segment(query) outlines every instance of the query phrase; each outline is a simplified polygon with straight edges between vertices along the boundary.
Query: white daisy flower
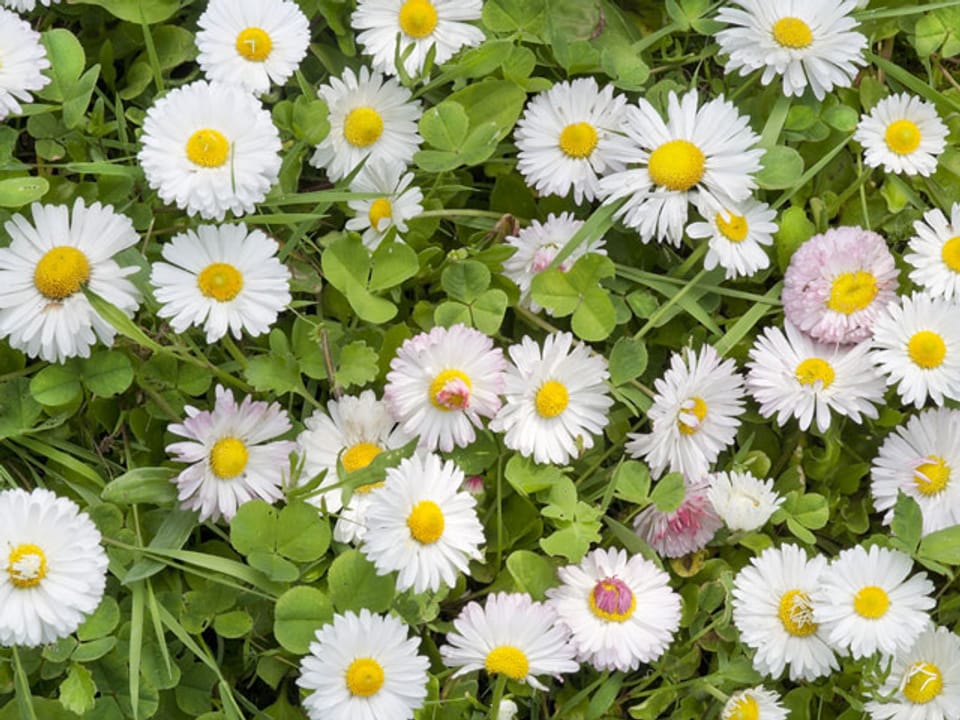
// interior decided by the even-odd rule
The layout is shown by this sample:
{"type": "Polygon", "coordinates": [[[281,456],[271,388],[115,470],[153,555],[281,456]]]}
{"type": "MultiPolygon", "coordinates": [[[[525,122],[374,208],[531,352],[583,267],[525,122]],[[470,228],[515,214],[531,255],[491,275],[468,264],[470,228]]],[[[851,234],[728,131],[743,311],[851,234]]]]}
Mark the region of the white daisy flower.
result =
{"type": "Polygon", "coordinates": [[[625,448],[631,456],[644,459],[650,466],[652,475],[657,479],[668,468],[692,478],[702,478],[721,452],[733,443],[744,407],[743,381],[733,360],[722,360],[713,347],[705,344],[697,355],[690,347],[671,355],[670,367],[663,376],[655,381],[656,394],[652,406],[647,413],[651,423],[651,432],[646,434],[631,434],[625,448]]]}
{"type": "Polygon", "coordinates": [[[922,514],[922,531],[924,535],[960,523],[960,411],[948,409],[929,409],[912,417],[887,437],[881,446],[871,468],[871,493],[877,511],[885,512],[883,524],[890,525],[899,491],[917,500],[922,514]]]}
{"type": "Polygon", "coordinates": [[[864,147],[864,162],[871,167],[883,166],[887,172],[929,176],[937,169],[937,157],[945,150],[948,129],[938,115],[934,105],[908,93],[902,93],[881,99],[868,114],[862,115],[853,138],[864,147]]]}
{"type": "Polygon", "coordinates": [[[599,178],[605,174],[625,170],[623,155],[631,148],[621,132],[627,101],[623,95],[614,95],[614,87],[606,84],[601,90],[593,77],[559,83],[532,98],[516,126],[515,143],[519,151],[517,168],[528,184],[543,195],[567,196],[572,189],[575,203],[594,200],[599,192],[599,178]]]}
{"type": "Polygon", "coordinates": [[[456,583],[458,571],[469,575],[468,563],[470,559],[482,561],[483,555],[479,548],[484,541],[483,529],[476,513],[476,500],[469,492],[460,490],[465,475],[450,459],[444,462],[438,455],[428,453],[403,459],[398,467],[388,469],[385,485],[372,491],[366,513],[367,529],[361,549],[368,559],[375,564],[378,574],[384,575],[398,570],[397,588],[402,591],[412,587],[417,594],[428,590],[435,592],[442,586],[452,587],[456,583]]]}
{"type": "Polygon", "coordinates": [[[115,328],[96,312],[81,289],[85,286],[132,318],[139,305],[140,294],[126,277],[138,271],[136,266],[121,267],[113,258],[119,252],[136,244],[139,238],[130,219],[99,203],[88,206],[78,197],[70,210],[66,205],[42,205],[35,202],[31,207],[32,223],[17,213],[3,225],[12,242],[7,248],[0,248],[0,339],[7,338],[10,345],[32,357],[59,363],[71,357],[89,357],[91,348],[98,339],[109,347],[115,335],[115,328]]]}
{"type": "Polygon", "coordinates": [[[21,646],[34,647],[54,642],[73,633],[99,605],[104,592],[108,562],[107,556],[101,545],[101,535],[94,523],[73,501],[56,495],[49,490],[37,488],[30,492],[20,489],[0,490],[0,562],[5,568],[0,574],[0,646],[21,646]]]}
{"type": "Polygon", "coordinates": [[[594,435],[601,434],[609,419],[608,411],[612,403],[605,381],[609,376],[606,359],[580,342],[574,347],[571,333],[554,333],[544,340],[543,349],[528,336],[507,350],[512,361],[506,368],[505,403],[490,424],[490,430],[504,433],[504,445],[539,463],[564,464],[594,446],[594,435]]]}
{"type": "Polygon", "coordinates": [[[540,675],[550,675],[560,680],[562,674],[579,671],[579,665],[574,659],[576,652],[565,627],[556,625],[556,613],[551,607],[539,602],[535,602],[525,593],[498,593],[487,596],[484,607],[471,601],[454,621],[454,632],[447,635],[447,644],[440,648],[441,655],[447,667],[458,668],[453,677],[484,669],[491,674],[499,674],[513,681],[526,683],[539,690],[547,691],[547,687],[536,678],[540,675]]]}
{"type": "Polygon", "coordinates": [[[289,290],[290,272],[276,257],[278,243],[259,230],[248,230],[245,225],[203,225],[175,236],[162,246],[162,256],[167,262],[153,263],[150,279],[157,299],[162,305],[156,316],[170,319],[175,332],[183,333],[191,326],[204,326],[207,343],[216,342],[230,331],[235,338],[240,339],[244,330],[253,337],[268,332],[280,313],[292,300],[289,290]]]}
{"type": "Polygon", "coordinates": [[[762,685],[737,692],[730,696],[721,713],[721,720],[786,720],[788,712],[783,706],[777,693],[767,690],[762,685]]]}
{"type": "Polygon", "coordinates": [[[941,209],[934,209],[924,213],[923,220],[914,222],[915,235],[909,241],[909,252],[903,257],[913,268],[910,273],[910,280],[923,287],[930,296],[951,300],[960,301],[960,203],[954,203],[951,208],[951,216],[949,222],[941,209]]]}
{"type": "Polygon", "coordinates": [[[36,6],[38,1],[43,7],[49,7],[53,4],[58,4],[61,0],[3,0],[0,3],[18,12],[28,12],[33,10],[36,6]]]}
{"type": "Polygon", "coordinates": [[[750,198],[740,202],[725,202],[718,208],[708,199],[704,198],[699,202],[698,211],[706,221],[691,223],[686,230],[688,237],[708,240],[708,250],[704,262],[705,269],[711,270],[719,265],[725,269],[725,279],[735,279],[739,277],[748,277],[769,266],[769,256],[762,246],[770,246],[773,242],[773,233],[777,232],[776,213],[770,206],[750,198]]]}
{"type": "Polygon", "coordinates": [[[743,642],[755,650],[753,665],[758,672],[777,679],[788,666],[790,681],[801,679],[810,681],[827,674],[839,667],[833,651],[827,643],[827,633],[813,619],[812,597],[818,587],[826,566],[826,559],[820,555],[808,560],[805,550],[789,543],[779,548],[769,548],[750,560],[751,564],[741,569],[733,581],[733,619],[743,642]]]}
{"type": "Polygon", "coordinates": [[[617,670],[625,672],[637,669],[641,663],[649,663],[659,658],[672,640],[680,621],[680,598],[669,586],[669,576],[640,555],[629,557],[625,551],[611,548],[606,550],[597,549],[590,553],[577,565],[570,565],[557,569],[562,586],[547,590],[548,604],[556,610],[560,622],[570,629],[579,660],[590,663],[599,670],[617,670]]]}
{"type": "Polygon", "coordinates": [[[199,510],[199,522],[210,519],[216,522],[222,516],[231,521],[241,503],[259,498],[273,504],[283,496],[282,489],[290,453],[295,450],[295,443],[288,441],[265,442],[289,431],[292,425],[279,404],[253,400],[247,395],[238,407],[231,391],[217,385],[215,409],[201,411],[191,406],[185,406],[186,419],[181,423],[169,425],[168,432],[188,439],[167,446],[166,450],[176,462],[191,464],[172,480],[178,487],[178,497],[184,510],[199,510]]]}
{"type": "Polygon", "coordinates": [[[227,210],[238,216],[251,213],[277,180],[281,163],[279,134],[269,113],[254,96],[239,86],[197,81],[171,91],[155,102],[146,114],[141,140],[143,147],[138,155],[150,187],[156,189],[163,202],[173,203],[191,216],[198,214],[205,219],[223,220],[227,210]]]}
{"type": "Polygon", "coordinates": [[[19,114],[22,109],[19,101],[28,103],[32,101],[31,91],[40,90],[48,84],[51,79],[41,72],[51,66],[40,40],[41,36],[30,25],[13,12],[0,8],[0,122],[10,114],[19,114]]]}
{"type": "MultiPolygon", "coordinates": [[[[517,285],[521,294],[520,304],[528,307],[533,313],[544,309],[530,298],[530,289],[535,276],[549,267],[558,253],[584,224],[584,221],[575,219],[572,213],[565,212],[557,216],[550,213],[544,223],[532,219],[530,226],[521,230],[517,234],[505,237],[505,244],[516,249],[515,253],[503,263],[503,274],[517,285]]],[[[605,255],[604,238],[587,238],[556,267],[563,272],[567,272],[579,258],[589,253],[605,255]]],[[[553,315],[552,311],[548,309],[547,313],[553,315]]]]}
{"type": "Polygon", "coordinates": [[[960,638],[945,627],[934,628],[931,624],[909,650],[898,652],[893,659],[890,671],[878,694],[892,699],[866,702],[865,708],[874,720],[949,720],[960,716],[960,638]]]}
{"type": "Polygon", "coordinates": [[[760,138],[749,128],[748,116],[740,115],[735,106],[721,96],[698,107],[697,91],[690,91],[679,100],[673,92],[669,94],[666,123],[649,102],[641,98],[636,105],[627,108],[622,130],[633,145],[622,153],[622,161],[639,166],[610,174],[600,180],[600,195],[608,203],[625,199],[615,216],[628,226],[637,230],[644,244],[653,238],[677,246],[681,244],[690,202],[711,202],[716,208],[722,204],[720,198],[728,198],[735,202],[745,200],[756,186],[754,176],[761,168],[762,149],[751,149],[760,138]]]}
{"type": "Polygon", "coordinates": [[[475,427],[482,427],[482,417],[493,418],[501,406],[500,396],[503,392],[505,361],[501,350],[494,347],[491,339],[479,331],[458,323],[449,328],[436,327],[405,341],[392,359],[384,393],[384,398],[393,415],[410,436],[419,436],[421,448],[450,452],[455,447],[465,447],[475,440],[475,427]]]}
{"type": "Polygon", "coordinates": [[[765,524],[785,500],[773,488],[773,479],[760,480],[748,472],[718,472],[707,476],[709,484],[707,495],[716,512],[731,531],[751,531],[759,529],[765,524]]]}
{"type": "Polygon", "coordinates": [[[858,71],[857,66],[866,64],[862,54],[867,45],[867,37],[853,30],[859,25],[849,14],[857,8],[857,0],[731,0],[730,5],[721,7],[715,19],[732,25],[715,34],[721,53],[728,56],[724,67],[727,73],[737,70],[742,77],[762,68],[761,84],[767,85],[778,75],[782,76],[782,92],[788,96],[801,96],[808,84],[817,100],[821,100],[835,87],[849,87],[858,71]]]}
{"type": "Polygon", "coordinates": [[[348,207],[357,214],[346,222],[346,229],[361,232],[364,245],[371,250],[376,249],[392,227],[396,228],[397,239],[402,241],[402,235],[408,231],[407,221],[423,212],[423,194],[419,187],[410,186],[414,179],[413,173],[404,173],[404,166],[398,162],[387,161],[365,165],[350,186],[350,191],[364,193],[381,193],[384,197],[348,201],[348,207]]]}
{"type": "Polygon", "coordinates": [[[395,59],[398,53],[402,56],[411,48],[410,53],[402,62],[405,73],[414,78],[422,72],[428,53],[434,48],[434,63],[441,66],[462,48],[479,45],[485,38],[482,30],[468,23],[481,18],[482,0],[358,0],[357,8],[351,16],[351,26],[358,31],[357,40],[363,47],[366,54],[371,55],[375,69],[387,75],[397,75],[395,59]]]}
{"type": "Polygon", "coordinates": [[[310,653],[301,660],[297,685],[311,693],[302,701],[310,720],[411,720],[426,698],[429,660],[418,653],[420,638],[408,638],[409,627],[393,616],[372,614],[366,609],[361,609],[358,615],[351,611],[335,615],[332,621],[316,631],[316,640],[310,644],[310,653]]]}
{"type": "Polygon", "coordinates": [[[694,481],[684,478],[683,499],[674,511],[662,511],[652,502],[634,517],[633,526],[636,533],[659,555],[670,558],[678,558],[692,554],[704,548],[714,537],[724,523],[713,507],[708,495],[708,487],[705,479],[694,481]]]}
{"type": "Polygon", "coordinates": [[[336,181],[347,176],[366,158],[367,164],[395,162],[407,167],[422,141],[417,131],[417,123],[421,114],[420,103],[411,99],[411,92],[392,78],[387,78],[362,66],[358,75],[350,68],[345,69],[342,78],[330,78],[329,84],[320,86],[317,91],[329,108],[330,133],[317,147],[310,161],[312,165],[325,170],[330,180],[336,181]]]}
{"type": "Polygon", "coordinates": [[[870,358],[885,376],[888,385],[897,384],[897,391],[904,403],[920,408],[929,398],[940,407],[945,399],[960,400],[960,325],[957,321],[958,305],[921,294],[915,294],[910,297],[901,297],[898,302],[889,304],[874,326],[870,358]]]}
{"type": "Polygon", "coordinates": [[[928,611],[936,605],[932,596],[935,588],[923,572],[908,578],[913,566],[912,558],[901,552],[885,548],[857,546],[841,551],[820,578],[820,587],[812,597],[814,618],[828,636],[828,642],[839,652],[849,652],[855,659],[869,656],[878,651],[890,655],[909,649],[929,622],[928,611]]]}
{"type": "Polygon", "coordinates": [[[760,414],[768,418],[776,415],[777,422],[782,428],[792,416],[797,419],[800,430],[807,430],[815,419],[819,432],[826,432],[831,423],[831,412],[850,418],[859,425],[866,418],[876,419],[878,415],[876,404],[882,404],[886,385],[868,358],[869,341],[852,346],[820,344],[802,333],[787,320],[783,330],[769,326],[759,335],[750,351],[746,381],[747,389],[760,405],[760,414]]]}

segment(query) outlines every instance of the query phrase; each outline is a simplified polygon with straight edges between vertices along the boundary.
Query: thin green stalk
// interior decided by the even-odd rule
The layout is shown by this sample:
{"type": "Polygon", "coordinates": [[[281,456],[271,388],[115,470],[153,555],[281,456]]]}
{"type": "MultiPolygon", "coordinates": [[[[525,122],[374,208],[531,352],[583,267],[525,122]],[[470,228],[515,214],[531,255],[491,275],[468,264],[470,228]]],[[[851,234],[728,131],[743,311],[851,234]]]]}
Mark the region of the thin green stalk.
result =
{"type": "Polygon", "coordinates": [[[490,720],[498,720],[500,703],[505,689],[506,679],[504,675],[498,674],[495,682],[492,700],[490,710],[490,720]]]}
{"type": "Polygon", "coordinates": [[[707,270],[701,270],[697,275],[681,288],[654,312],[643,326],[635,335],[635,339],[642,339],[656,324],[676,303],[690,292],[693,287],[697,286],[700,280],[707,274],[707,270]]]}

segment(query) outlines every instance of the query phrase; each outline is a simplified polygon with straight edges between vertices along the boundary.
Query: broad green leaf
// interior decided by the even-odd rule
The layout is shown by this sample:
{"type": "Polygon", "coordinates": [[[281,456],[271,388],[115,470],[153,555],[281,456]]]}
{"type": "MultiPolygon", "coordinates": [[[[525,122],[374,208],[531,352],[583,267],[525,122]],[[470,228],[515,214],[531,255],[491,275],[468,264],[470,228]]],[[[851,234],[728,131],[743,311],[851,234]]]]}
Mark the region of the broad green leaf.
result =
{"type": "Polygon", "coordinates": [[[469,118],[471,131],[475,131],[486,123],[492,123],[497,141],[501,140],[509,134],[521,112],[526,99],[526,92],[518,85],[512,81],[487,78],[479,82],[471,84],[447,97],[446,102],[455,102],[462,106],[469,118]]]}
{"type": "Polygon", "coordinates": [[[491,276],[490,272],[485,265],[474,260],[466,260],[449,265],[445,268],[441,276],[441,283],[444,290],[450,297],[468,304],[472,303],[479,295],[489,287],[491,276]]]}
{"type": "Polygon", "coordinates": [[[78,4],[85,4],[96,5],[104,8],[114,16],[122,20],[139,25],[143,23],[152,24],[160,22],[169,18],[180,8],[179,0],[79,0],[78,4]]]}
{"type": "Polygon", "coordinates": [[[347,550],[339,555],[333,562],[328,571],[328,587],[331,601],[338,612],[366,608],[373,612],[384,612],[392,605],[395,589],[395,581],[392,574],[381,576],[377,574],[374,565],[364,557],[359,550],[347,550]]]}
{"type": "Polygon", "coordinates": [[[253,629],[253,619],[250,614],[245,611],[239,610],[217,615],[214,621],[214,629],[216,633],[222,637],[230,639],[235,638],[240,638],[245,636],[253,629]]]}
{"type": "Polygon", "coordinates": [[[379,373],[379,356],[377,352],[368,346],[362,341],[355,341],[343,347],[340,353],[337,365],[336,376],[337,383],[345,388],[355,385],[361,386],[373,381],[379,373]]]}
{"type": "Polygon", "coordinates": [[[407,280],[415,276],[419,270],[419,261],[415,251],[405,243],[394,240],[381,243],[373,254],[373,268],[370,278],[368,289],[373,292],[383,291],[400,285],[407,280]]]}
{"type": "Polygon", "coordinates": [[[319,145],[327,136],[330,129],[328,118],[329,110],[325,101],[317,98],[310,99],[302,95],[297,97],[293,105],[292,128],[295,136],[310,145],[319,145]]]}
{"type": "Polygon", "coordinates": [[[901,491],[898,495],[894,508],[894,514],[891,524],[891,528],[895,536],[903,545],[904,550],[911,554],[915,553],[922,536],[922,515],[919,505],[915,499],[905,494],[901,491]]]}
{"type": "Polygon", "coordinates": [[[83,72],[86,62],[86,58],[82,45],[74,34],[65,28],[55,28],[42,33],[42,41],[46,50],[46,54],[51,66],[47,73],[52,81],[44,88],[37,92],[38,97],[61,102],[72,96],[73,87],[83,72]]]}
{"type": "Polygon", "coordinates": [[[276,549],[282,556],[297,562],[312,562],[322,557],[330,546],[331,534],[328,521],[319,515],[317,508],[305,502],[291,502],[280,511],[276,531],[276,549]]]}
{"type": "Polygon", "coordinates": [[[316,631],[333,619],[333,607],[327,595],[313,587],[299,586],[286,591],[277,601],[274,612],[274,634],[283,648],[297,655],[305,655],[309,650],[309,645],[315,638],[316,631]]]}
{"type": "Polygon", "coordinates": [[[234,548],[244,556],[258,551],[272,553],[276,546],[278,511],[273,507],[264,501],[258,499],[241,504],[230,524],[230,541],[234,548]]]}
{"type": "Polygon", "coordinates": [[[531,297],[536,303],[551,310],[556,317],[564,317],[573,313],[580,304],[580,292],[572,286],[565,272],[557,268],[550,268],[539,273],[533,277],[531,285],[531,297]]]}
{"type": "Polygon", "coordinates": [[[615,386],[624,384],[640,376],[646,370],[648,358],[645,344],[640,340],[628,337],[621,337],[614,345],[610,353],[609,362],[610,382],[615,386]]]}
{"type": "Polygon", "coordinates": [[[21,435],[32,427],[42,412],[41,406],[30,393],[30,382],[25,378],[17,378],[0,384],[0,440],[21,435]]]}
{"type": "Polygon", "coordinates": [[[617,467],[613,475],[613,481],[615,485],[615,494],[618,498],[634,504],[642,505],[647,503],[651,481],[649,471],[646,465],[634,460],[627,460],[617,467]]]}
{"type": "Polygon", "coordinates": [[[581,303],[574,312],[571,322],[571,327],[576,335],[580,338],[589,341],[600,341],[606,339],[612,332],[616,325],[616,313],[608,293],[600,287],[593,287],[584,291],[581,303]]]}
{"type": "Polygon", "coordinates": [[[505,477],[513,488],[522,495],[527,495],[535,493],[551,488],[564,478],[563,471],[553,464],[539,464],[528,458],[514,454],[507,463],[505,469],[505,477]]]}
{"type": "Polygon", "coordinates": [[[93,709],[95,705],[95,695],[97,691],[97,687],[89,670],[82,665],[73,662],[70,667],[66,677],[60,685],[59,690],[59,699],[62,706],[72,712],[81,715],[93,709]]]}
{"type": "Polygon", "coordinates": [[[173,468],[153,467],[139,467],[122,474],[107,484],[101,492],[101,497],[104,501],[124,505],[147,503],[158,505],[172,504],[177,498],[177,489],[175,484],[176,472],[173,468]]]}
{"type": "Polygon", "coordinates": [[[783,146],[776,146],[766,151],[761,160],[762,168],[756,177],[757,182],[760,187],[766,189],[781,189],[793,187],[800,179],[804,170],[804,160],[794,148],[783,146]]]}
{"type": "Polygon", "coordinates": [[[129,358],[123,353],[115,351],[102,351],[93,353],[91,357],[81,361],[81,368],[84,384],[92,393],[104,397],[108,397],[119,394],[127,390],[133,381],[134,375],[133,368],[129,358]]]}
{"type": "Polygon", "coordinates": [[[928,534],[921,540],[918,552],[919,557],[947,565],[960,565],[960,525],[955,525],[928,534]]]}
{"type": "Polygon", "coordinates": [[[793,253],[800,245],[814,235],[817,227],[809,220],[803,207],[794,206],[786,210],[781,214],[779,222],[780,226],[778,231],[774,236],[778,262],[781,270],[785,270],[793,253]]]}
{"type": "Polygon", "coordinates": [[[19,208],[41,199],[49,189],[49,183],[45,178],[39,177],[25,176],[21,177],[13,177],[0,180],[0,207],[19,208]]]}
{"type": "Polygon", "coordinates": [[[79,364],[75,359],[62,365],[50,365],[39,372],[30,382],[30,392],[36,402],[46,406],[61,406],[77,400],[82,394],[81,373],[79,364]]]}
{"type": "Polygon", "coordinates": [[[676,511],[680,506],[685,496],[685,488],[683,474],[671,472],[661,478],[654,486],[649,499],[656,504],[657,509],[661,512],[668,513],[676,511]]]}
{"type": "MultiPolygon", "coordinates": [[[[456,152],[460,150],[467,136],[470,120],[462,105],[456,102],[447,100],[425,111],[419,122],[420,133],[426,141],[439,150],[456,152]]],[[[494,58],[498,63],[500,59],[494,58]]]]}
{"type": "Polygon", "coordinates": [[[493,335],[497,334],[503,321],[508,303],[508,298],[505,292],[495,288],[486,291],[479,296],[470,306],[473,327],[488,335],[493,335]]]}
{"type": "Polygon", "coordinates": [[[80,641],[91,641],[109,635],[116,629],[120,621],[120,610],[117,602],[111,595],[106,595],[93,614],[86,618],[77,631],[77,636],[80,641]]]}
{"type": "Polygon", "coordinates": [[[545,599],[545,591],[558,583],[556,569],[552,563],[542,556],[527,550],[519,550],[512,553],[507,557],[506,566],[520,591],[529,593],[536,600],[541,601],[545,599]]]}

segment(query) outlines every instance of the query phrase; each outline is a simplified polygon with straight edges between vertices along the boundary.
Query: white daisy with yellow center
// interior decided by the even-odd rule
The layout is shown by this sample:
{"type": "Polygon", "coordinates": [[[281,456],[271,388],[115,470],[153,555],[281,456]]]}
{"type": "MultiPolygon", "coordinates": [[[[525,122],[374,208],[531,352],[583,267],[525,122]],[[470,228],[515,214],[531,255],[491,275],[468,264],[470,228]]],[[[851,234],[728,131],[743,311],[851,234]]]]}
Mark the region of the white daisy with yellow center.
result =
{"type": "Polygon", "coordinates": [[[945,150],[948,129],[939,116],[934,105],[908,93],[902,93],[881,99],[868,113],[862,115],[853,138],[864,147],[864,163],[871,167],[882,166],[888,172],[927,176],[936,171],[939,155],[945,150]]]}
{"type": "Polygon", "coordinates": [[[904,255],[904,259],[913,267],[910,273],[910,279],[924,289],[929,295],[949,301],[960,301],[960,203],[954,203],[951,208],[949,221],[941,209],[935,209],[925,212],[922,221],[914,221],[915,234],[909,241],[909,252],[904,255]]]}
{"type": "Polygon", "coordinates": [[[292,441],[268,441],[290,431],[291,424],[287,415],[278,404],[255,401],[247,395],[238,406],[231,391],[217,385],[215,409],[202,411],[192,406],[185,406],[186,417],[183,422],[168,426],[168,432],[187,439],[167,446],[166,450],[176,462],[191,464],[171,480],[178,486],[178,497],[184,510],[198,510],[200,523],[207,520],[232,519],[240,505],[256,498],[272,504],[283,497],[282,488],[290,466],[290,454],[296,447],[292,441]]]}
{"type": "Polygon", "coordinates": [[[783,706],[779,695],[773,691],[767,690],[762,685],[737,692],[730,696],[721,713],[721,720],[786,720],[788,712],[783,706]]]}
{"type": "Polygon", "coordinates": [[[20,102],[32,102],[31,92],[43,89],[51,79],[42,72],[51,66],[44,48],[40,41],[41,37],[30,25],[13,12],[0,8],[0,122],[11,114],[19,114],[22,110],[20,102]]]}
{"type": "Polygon", "coordinates": [[[760,529],[785,500],[773,488],[773,479],[759,479],[748,472],[715,472],[707,476],[709,486],[707,492],[707,496],[714,509],[731,531],[751,531],[760,529]]]}
{"type": "Polygon", "coordinates": [[[407,221],[423,213],[423,194],[420,188],[412,185],[414,178],[413,173],[404,173],[404,166],[391,160],[378,163],[368,163],[351,183],[350,190],[359,193],[380,193],[380,197],[348,201],[348,207],[357,214],[346,222],[346,229],[362,233],[363,244],[370,250],[375,250],[386,237],[391,228],[395,228],[395,239],[401,240],[408,229],[407,221]]]}
{"type": "Polygon", "coordinates": [[[719,208],[711,202],[700,201],[698,211],[705,221],[692,223],[686,228],[687,235],[692,238],[708,238],[708,250],[704,260],[704,269],[711,270],[718,266],[724,267],[726,280],[752,276],[758,271],[769,267],[770,259],[763,247],[773,245],[773,233],[777,232],[776,213],[769,205],[750,199],[739,202],[724,202],[719,208]]]}

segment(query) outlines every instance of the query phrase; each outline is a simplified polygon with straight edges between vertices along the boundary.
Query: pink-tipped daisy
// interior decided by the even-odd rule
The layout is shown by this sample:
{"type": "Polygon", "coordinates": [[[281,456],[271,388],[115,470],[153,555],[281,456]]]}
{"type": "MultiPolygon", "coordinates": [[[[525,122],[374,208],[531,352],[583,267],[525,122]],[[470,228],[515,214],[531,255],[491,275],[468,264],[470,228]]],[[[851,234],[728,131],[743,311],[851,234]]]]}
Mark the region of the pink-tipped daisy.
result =
{"type": "Polygon", "coordinates": [[[684,499],[676,510],[669,512],[660,511],[653,503],[638,514],[634,521],[634,530],[660,555],[671,558],[682,557],[705,547],[723,525],[723,521],[716,512],[708,496],[709,485],[706,479],[694,482],[685,482],[684,491],[684,499]]]}

